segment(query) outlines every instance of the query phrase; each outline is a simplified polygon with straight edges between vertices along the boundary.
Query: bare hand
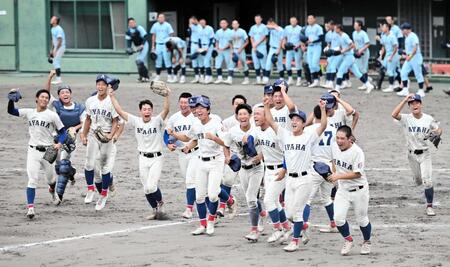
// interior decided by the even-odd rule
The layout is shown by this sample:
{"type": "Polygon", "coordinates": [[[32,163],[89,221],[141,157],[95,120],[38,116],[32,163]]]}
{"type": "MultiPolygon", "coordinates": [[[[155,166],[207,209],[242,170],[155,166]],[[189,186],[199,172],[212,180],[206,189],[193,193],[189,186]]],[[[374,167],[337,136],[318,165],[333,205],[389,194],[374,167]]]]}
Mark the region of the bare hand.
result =
{"type": "Polygon", "coordinates": [[[53,144],[53,148],[57,149],[58,150],[62,148],[62,144],[60,143],[56,143],[58,144],[53,144]]]}
{"type": "Polygon", "coordinates": [[[80,134],[80,138],[82,142],[82,144],[86,146],[88,141],[86,136],[82,133],[80,134]]]}
{"type": "Polygon", "coordinates": [[[49,74],[48,77],[51,78],[55,76],[56,74],[56,70],[52,69],[49,74]]]}
{"type": "Polygon", "coordinates": [[[169,135],[173,135],[174,132],[173,129],[170,128],[166,129],[166,130],[169,135]]]}
{"type": "Polygon", "coordinates": [[[189,147],[186,146],[182,149],[183,153],[188,154],[190,150],[189,147]]]}
{"type": "Polygon", "coordinates": [[[261,162],[262,158],[262,154],[259,154],[252,159],[253,164],[257,164],[261,162]]]}
{"type": "Polygon", "coordinates": [[[276,181],[280,181],[283,180],[286,174],[286,170],[284,169],[280,170],[280,171],[276,173],[276,177],[278,177],[274,180],[276,181]]]}
{"type": "Polygon", "coordinates": [[[325,109],[326,103],[326,101],[325,101],[321,99],[320,98],[319,105],[322,111],[322,109],[325,109]]]}
{"type": "Polygon", "coordinates": [[[264,106],[269,106],[270,104],[270,98],[268,96],[264,96],[263,100],[264,106]]]}
{"type": "Polygon", "coordinates": [[[230,162],[231,158],[231,157],[225,157],[225,161],[224,161],[227,166],[230,162]]]}
{"type": "Polygon", "coordinates": [[[167,146],[170,152],[171,151],[175,151],[177,147],[175,144],[168,144],[167,146]]]}
{"type": "Polygon", "coordinates": [[[335,183],[338,179],[338,175],[335,173],[331,174],[330,176],[328,176],[327,180],[332,183],[335,183]]]}

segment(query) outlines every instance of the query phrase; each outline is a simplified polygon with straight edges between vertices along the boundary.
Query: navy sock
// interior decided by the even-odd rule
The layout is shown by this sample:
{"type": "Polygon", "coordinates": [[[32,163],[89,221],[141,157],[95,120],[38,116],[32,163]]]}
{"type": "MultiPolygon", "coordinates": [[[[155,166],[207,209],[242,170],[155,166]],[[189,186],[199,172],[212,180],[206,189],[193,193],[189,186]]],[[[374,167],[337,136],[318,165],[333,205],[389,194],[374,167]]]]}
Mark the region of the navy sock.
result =
{"type": "Polygon", "coordinates": [[[340,226],[337,226],[338,229],[342,236],[345,238],[349,236],[350,236],[350,234],[349,225],[347,221],[346,221],[344,225],[340,226]]]}
{"type": "Polygon", "coordinates": [[[217,75],[221,76],[222,74],[222,69],[220,68],[215,70],[217,71],[217,75]]]}
{"type": "Polygon", "coordinates": [[[333,199],[334,199],[337,191],[337,188],[335,187],[333,187],[331,193],[330,197],[333,199]]]}
{"type": "Polygon", "coordinates": [[[304,208],[303,215],[303,219],[305,223],[309,221],[310,211],[310,205],[306,204],[304,208]]]}
{"type": "Polygon", "coordinates": [[[216,215],[217,210],[218,206],[218,201],[214,201],[216,202],[209,202],[208,207],[209,213],[212,215],[216,215]]]}
{"type": "Polygon", "coordinates": [[[431,205],[433,203],[434,191],[433,187],[425,189],[425,195],[427,203],[427,204],[431,205]]]}
{"type": "Polygon", "coordinates": [[[293,233],[293,238],[299,238],[300,236],[301,231],[303,227],[303,222],[294,222],[293,233]]]}
{"type": "Polygon", "coordinates": [[[102,188],[103,190],[107,190],[109,187],[111,183],[111,177],[110,173],[106,173],[108,174],[103,174],[102,177],[102,188]]]}
{"type": "Polygon", "coordinates": [[[275,210],[269,211],[269,215],[271,219],[272,222],[275,223],[280,222],[280,213],[277,208],[273,209],[275,210]]]}
{"type": "Polygon", "coordinates": [[[249,71],[247,70],[248,71],[244,71],[244,76],[247,77],[249,76],[249,71]]]}
{"type": "Polygon", "coordinates": [[[153,193],[154,195],[154,197],[157,202],[161,202],[162,200],[162,194],[160,189],[159,188],[153,193]]]}
{"type": "Polygon", "coordinates": [[[184,66],[181,70],[181,75],[184,76],[186,75],[186,69],[184,66]]]}
{"type": "Polygon", "coordinates": [[[89,170],[91,171],[85,170],[85,177],[87,185],[92,185],[94,182],[94,170],[89,170]]]}
{"type": "Polygon", "coordinates": [[[37,189],[33,188],[27,187],[26,193],[27,197],[27,204],[34,204],[35,194],[35,190],[37,189]]]}
{"type": "Polygon", "coordinates": [[[371,236],[371,223],[369,222],[367,226],[363,227],[360,227],[360,229],[363,235],[364,239],[364,241],[369,241],[371,236]]]}
{"type": "Polygon", "coordinates": [[[146,198],[148,202],[152,208],[156,208],[157,207],[157,203],[154,197],[154,194],[152,193],[150,194],[145,194],[146,198]]]}
{"type": "Polygon", "coordinates": [[[394,77],[389,76],[389,84],[392,85],[394,84],[394,79],[395,81],[394,77]]]}
{"type": "Polygon", "coordinates": [[[229,195],[227,191],[222,187],[221,188],[221,192],[220,190],[219,197],[221,202],[227,202],[229,198],[229,195]]]}
{"type": "Polygon", "coordinates": [[[344,74],[343,77],[345,80],[349,80],[349,73],[348,72],[344,74]]]}
{"type": "Polygon", "coordinates": [[[228,73],[229,77],[233,77],[234,73],[234,71],[232,70],[228,70],[228,73]]]}
{"type": "Polygon", "coordinates": [[[261,212],[263,211],[263,207],[261,202],[258,198],[257,203],[258,211],[261,212]]]}
{"type": "Polygon", "coordinates": [[[284,78],[284,70],[279,72],[279,76],[280,78],[284,78]]]}
{"type": "Polygon", "coordinates": [[[230,195],[231,193],[231,187],[229,186],[227,186],[223,184],[221,184],[221,187],[226,193],[230,195]]]}
{"type": "Polygon", "coordinates": [[[203,67],[200,68],[200,73],[203,75],[205,72],[205,68],[203,67]]]}
{"type": "Polygon", "coordinates": [[[255,73],[257,77],[261,75],[261,70],[259,69],[255,69],[255,73]]]}
{"type": "Polygon", "coordinates": [[[297,70],[297,78],[301,78],[302,74],[302,70],[297,70]]]}
{"type": "Polygon", "coordinates": [[[282,209],[278,211],[280,212],[279,213],[280,223],[282,223],[286,221],[287,221],[286,214],[285,215],[285,211],[286,210],[282,209]]]}
{"type": "Polygon", "coordinates": [[[159,75],[160,75],[161,72],[161,68],[156,68],[156,74],[159,75]]]}
{"type": "Polygon", "coordinates": [[[211,67],[207,67],[209,68],[206,68],[206,75],[211,76],[212,75],[212,71],[211,67]]]}
{"type": "Polygon", "coordinates": [[[55,69],[55,70],[57,78],[58,77],[62,76],[61,75],[61,70],[62,69],[59,68],[55,69]]]}
{"type": "Polygon", "coordinates": [[[196,197],[195,188],[190,188],[186,190],[186,193],[187,205],[194,205],[194,204],[196,197]]]}
{"type": "Polygon", "coordinates": [[[332,203],[326,206],[325,207],[327,214],[330,220],[330,221],[334,220],[334,204],[332,203]]]}
{"type": "Polygon", "coordinates": [[[405,88],[409,87],[408,86],[408,80],[404,80],[405,81],[402,81],[404,89],[405,88]]]}
{"type": "Polygon", "coordinates": [[[289,78],[290,77],[292,76],[292,70],[287,70],[287,74],[289,78]]]}
{"type": "Polygon", "coordinates": [[[342,80],[344,79],[340,78],[337,78],[336,84],[340,86],[341,84],[342,86],[342,80]]]}
{"type": "Polygon", "coordinates": [[[420,83],[418,83],[419,89],[423,89],[424,83],[422,82],[420,83]]]}
{"type": "Polygon", "coordinates": [[[172,73],[172,67],[168,67],[167,70],[167,72],[170,76],[172,73]]]}
{"type": "Polygon", "coordinates": [[[207,210],[206,203],[204,202],[202,203],[196,203],[198,215],[200,220],[202,219],[206,219],[207,210]]]}
{"type": "Polygon", "coordinates": [[[199,69],[200,68],[196,67],[194,69],[194,74],[197,75],[199,74],[199,69]]]}
{"type": "Polygon", "coordinates": [[[102,182],[98,182],[100,183],[95,183],[95,186],[98,193],[101,193],[102,191],[102,182]]]}

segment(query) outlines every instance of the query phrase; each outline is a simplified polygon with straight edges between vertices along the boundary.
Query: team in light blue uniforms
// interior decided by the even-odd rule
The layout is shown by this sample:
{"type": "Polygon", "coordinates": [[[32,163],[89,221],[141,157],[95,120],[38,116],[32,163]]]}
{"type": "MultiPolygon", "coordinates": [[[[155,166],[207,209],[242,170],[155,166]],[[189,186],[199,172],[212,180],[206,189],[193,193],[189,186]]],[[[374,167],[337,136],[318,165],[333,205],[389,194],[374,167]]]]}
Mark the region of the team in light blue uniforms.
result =
{"type": "MultiPolygon", "coordinates": [[[[362,20],[356,20],[354,24],[354,31],[352,35],[352,38],[355,45],[355,56],[356,60],[355,64],[362,74],[367,74],[368,72],[370,53],[369,46],[370,48],[370,41],[368,35],[362,28],[364,26],[362,20]]],[[[359,90],[365,90],[367,89],[365,85],[360,86],[362,87],[358,87],[359,90]]]]}
{"type": "Polygon", "coordinates": [[[217,73],[217,80],[213,83],[217,84],[224,83],[232,85],[232,75],[233,67],[231,63],[231,31],[228,27],[228,22],[226,19],[222,19],[219,24],[220,24],[221,29],[217,30],[215,34],[215,48],[218,54],[215,60],[215,66],[217,73]],[[228,70],[228,75],[227,80],[224,81],[222,75],[222,65],[224,62],[228,70]]]}
{"type": "Polygon", "coordinates": [[[128,55],[132,55],[133,53],[132,45],[133,43],[138,54],[135,61],[137,66],[139,76],[138,81],[143,82],[149,82],[148,70],[146,66],[148,52],[149,48],[148,35],[145,29],[141,25],[137,25],[134,18],[130,17],[128,20],[128,28],[125,34],[127,49],[126,51],[128,55]]]}
{"type": "Polygon", "coordinates": [[[233,77],[233,72],[237,65],[240,60],[244,73],[244,80],[241,84],[245,85],[249,84],[249,69],[246,60],[246,54],[245,49],[249,43],[249,39],[246,31],[239,27],[239,23],[237,20],[233,20],[232,22],[231,39],[233,52],[231,61],[232,65],[232,70],[230,74],[233,77]]]}
{"type": "Polygon", "coordinates": [[[255,71],[256,75],[256,84],[262,84],[261,73],[261,68],[263,71],[266,64],[267,56],[267,45],[266,47],[267,36],[269,33],[268,28],[262,22],[262,18],[259,14],[254,16],[255,24],[250,29],[249,34],[251,42],[252,48],[252,58],[255,71]]]}
{"type": "Polygon", "coordinates": [[[286,68],[288,76],[288,85],[293,84],[292,71],[292,59],[295,63],[295,67],[297,71],[297,80],[296,85],[299,86],[301,85],[302,68],[302,51],[300,47],[301,46],[300,37],[302,27],[298,25],[298,19],[294,16],[290,18],[290,24],[284,28],[284,40],[283,47],[286,52],[286,68]]]}
{"type": "Polygon", "coordinates": [[[336,85],[335,90],[340,91],[343,79],[344,74],[348,72],[350,68],[352,72],[366,87],[366,93],[370,93],[374,87],[368,80],[367,74],[362,74],[357,67],[355,63],[354,50],[354,46],[353,42],[347,34],[343,31],[343,27],[340,23],[335,26],[335,31],[340,37],[341,54],[343,54],[342,62],[338,68],[336,85]]]}
{"type": "Polygon", "coordinates": [[[422,70],[423,58],[421,53],[419,39],[417,35],[412,31],[412,27],[410,23],[404,23],[400,26],[405,37],[405,54],[406,52],[405,61],[401,70],[401,78],[403,85],[402,91],[398,92],[397,95],[402,96],[407,96],[409,93],[408,76],[411,71],[413,71],[418,83],[419,89],[417,92],[421,97],[425,97],[425,93],[423,89],[424,81],[422,70]]]}
{"type": "Polygon", "coordinates": [[[269,30],[270,37],[269,42],[269,47],[270,45],[269,51],[266,62],[264,75],[263,76],[263,83],[268,84],[273,64],[275,64],[280,78],[284,78],[283,52],[282,47],[281,47],[284,37],[284,32],[283,28],[278,25],[273,19],[269,19],[267,23],[267,27],[269,30]]]}
{"type": "Polygon", "coordinates": [[[308,24],[305,31],[305,35],[308,39],[307,44],[308,44],[307,53],[307,59],[309,67],[311,74],[312,84],[309,85],[310,88],[319,86],[320,59],[322,50],[322,42],[324,38],[323,30],[321,26],[316,23],[316,19],[315,15],[309,15],[307,20],[308,24]]]}
{"type": "Polygon", "coordinates": [[[51,41],[52,45],[49,57],[49,62],[53,64],[53,68],[55,69],[56,74],[56,78],[50,83],[55,84],[62,84],[61,75],[61,59],[65,51],[66,45],[66,41],[65,34],[63,28],[59,24],[61,19],[57,16],[52,16],[50,23],[52,27],[51,30],[51,35],[52,39],[51,41]],[[51,62],[50,57],[54,61],[51,62]]]}
{"type": "Polygon", "coordinates": [[[168,37],[165,41],[166,47],[169,52],[171,56],[171,60],[174,64],[173,69],[174,77],[171,82],[175,84],[178,80],[178,72],[181,68],[181,73],[179,83],[185,83],[186,67],[187,46],[185,41],[178,37],[168,37]]]}
{"type": "Polygon", "coordinates": [[[388,22],[384,22],[381,26],[382,32],[381,39],[382,49],[380,53],[380,57],[384,56],[383,65],[389,78],[389,87],[382,89],[383,92],[388,93],[394,91],[394,81],[397,74],[397,69],[399,65],[399,56],[397,52],[398,50],[398,40],[394,34],[391,30],[391,26],[388,22]]]}
{"type": "Polygon", "coordinates": [[[198,52],[201,42],[200,37],[200,33],[203,29],[199,23],[197,18],[195,16],[191,16],[189,20],[189,30],[190,52],[190,56],[192,67],[194,70],[195,78],[190,82],[193,83],[198,83],[200,80],[200,70],[203,66],[203,62],[199,56],[199,50],[198,52]]]}
{"type": "Polygon", "coordinates": [[[404,43],[405,39],[403,35],[402,31],[399,26],[396,25],[393,17],[391,16],[387,16],[386,15],[385,20],[390,26],[391,24],[391,31],[396,38],[397,38],[398,44],[398,48],[400,49],[404,49],[404,43]]]}
{"type": "Polygon", "coordinates": [[[206,84],[212,83],[212,70],[211,66],[212,52],[214,48],[213,43],[214,45],[214,31],[212,27],[206,24],[206,20],[201,18],[200,23],[202,29],[200,32],[200,38],[201,42],[200,47],[200,53],[199,57],[203,62],[203,66],[201,69],[201,73],[200,82],[206,84]],[[206,75],[203,78],[206,71],[206,75]]]}
{"type": "Polygon", "coordinates": [[[152,35],[152,52],[155,52],[157,56],[155,64],[156,72],[156,76],[154,80],[160,80],[160,75],[162,68],[163,61],[168,73],[168,77],[167,81],[171,83],[174,78],[172,71],[172,66],[170,57],[170,53],[167,50],[164,42],[168,37],[172,36],[174,32],[172,27],[169,23],[165,21],[165,14],[158,14],[157,22],[152,25],[150,32],[152,35]]]}
{"type": "MultiPolygon", "coordinates": [[[[336,78],[336,74],[339,66],[342,61],[343,55],[331,55],[327,57],[326,79],[326,83],[322,87],[329,89],[334,89],[334,81],[336,78]]],[[[339,51],[340,49],[340,37],[335,31],[335,27],[336,23],[331,20],[325,25],[327,32],[325,35],[325,41],[327,45],[324,49],[325,54],[328,50],[339,51]]]]}

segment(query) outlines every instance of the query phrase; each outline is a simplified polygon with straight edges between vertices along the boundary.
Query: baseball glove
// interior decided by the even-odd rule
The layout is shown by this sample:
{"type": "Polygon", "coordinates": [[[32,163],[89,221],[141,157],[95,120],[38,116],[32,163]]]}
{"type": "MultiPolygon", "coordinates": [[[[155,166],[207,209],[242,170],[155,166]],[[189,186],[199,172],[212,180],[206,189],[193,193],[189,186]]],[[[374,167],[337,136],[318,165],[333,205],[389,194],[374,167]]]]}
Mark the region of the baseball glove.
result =
{"type": "Polygon", "coordinates": [[[425,140],[429,140],[437,149],[441,141],[441,139],[440,135],[433,131],[429,131],[431,132],[425,137],[425,140]]]}
{"type": "Polygon", "coordinates": [[[18,101],[23,98],[22,97],[18,89],[11,89],[9,93],[8,94],[8,99],[14,102],[18,102],[18,101]]]}
{"type": "Polygon", "coordinates": [[[108,143],[110,141],[110,137],[109,139],[108,134],[103,131],[101,127],[96,127],[98,128],[94,130],[94,134],[97,139],[102,143],[108,143]]]}
{"type": "Polygon", "coordinates": [[[328,177],[332,174],[330,167],[326,163],[320,162],[315,162],[313,166],[314,170],[321,176],[326,180],[328,181],[328,177]]]}
{"type": "Polygon", "coordinates": [[[166,83],[162,81],[151,81],[150,86],[150,88],[154,93],[159,95],[165,97],[170,93],[170,89],[168,88],[166,83]]]}
{"type": "Polygon", "coordinates": [[[64,143],[63,144],[63,149],[68,153],[70,153],[74,151],[76,147],[76,143],[75,145],[76,139],[76,133],[72,131],[67,130],[66,134],[66,138],[64,143]]]}
{"type": "Polygon", "coordinates": [[[51,146],[47,148],[45,153],[44,154],[43,159],[47,161],[51,164],[53,164],[55,161],[57,157],[58,153],[58,149],[57,149],[52,146],[51,146]]]}

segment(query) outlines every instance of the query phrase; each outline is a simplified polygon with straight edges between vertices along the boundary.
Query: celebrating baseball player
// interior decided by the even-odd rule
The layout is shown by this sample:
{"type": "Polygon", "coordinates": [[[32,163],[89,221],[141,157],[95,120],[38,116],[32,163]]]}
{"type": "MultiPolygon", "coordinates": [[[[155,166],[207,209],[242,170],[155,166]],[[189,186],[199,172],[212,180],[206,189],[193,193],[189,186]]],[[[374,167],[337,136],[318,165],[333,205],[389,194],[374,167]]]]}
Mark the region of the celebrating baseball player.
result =
{"type": "Polygon", "coordinates": [[[167,82],[172,82],[174,78],[172,71],[172,65],[170,55],[167,49],[164,41],[169,37],[173,35],[174,32],[172,27],[169,23],[165,21],[165,14],[159,14],[156,22],[151,28],[150,32],[152,35],[151,43],[152,41],[152,47],[151,51],[156,54],[156,63],[155,61],[156,74],[155,81],[159,81],[161,72],[163,66],[163,62],[168,74],[167,82]]]}
{"type": "Polygon", "coordinates": [[[440,142],[440,137],[442,134],[442,130],[439,126],[439,123],[431,116],[422,112],[422,97],[418,94],[409,94],[396,106],[392,113],[392,117],[400,122],[406,137],[408,152],[408,159],[413,175],[414,182],[419,186],[419,185],[423,184],[425,188],[425,196],[427,204],[426,213],[429,216],[435,216],[435,212],[433,209],[433,202],[434,192],[432,178],[432,165],[430,148],[427,140],[433,143],[437,149],[440,142]],[[401,113],[402,109],[407,103],[411,113],[407,114],[401,113]]]}
{"type": "Polygon", "coordinates": [[[286,128],[290,128],[290,114],[296,110],[297,108],[291,98],[287,95],[287,91],[286,82],[280,79],[274,82],[273,87],[273,93],[272,97],[274,106],[271,110],[271,113],[275,122],[281,127],[286,128]]]}
{"type": "Polygon", "coordinates": [[[102,190],[95,207],[97,211],[101,210],[105,207],[108,195],[108,189],[111,183],[111,173],[115,159],[112,155],[113,144],[112,139],[117,129],[119,117],[112,104],[108,92],[110,86],[108,86],[108,76],[102,74],[97,76],[96,81],[97,94],[90,97],[86,100],[86,118],[84,122],[83,130],[80,137],[84,145],[87,145],[85,167],[85,176],[88,190],[84,201],[87,204],[92,202],[95,195],[94,176],[94,170],[97,157],[101,157],[102,190]]]}
{"type": "Polygon", "coordinates": [[[334,218],[338,229],[345,240],[344,244],[341,250],[341,255],[349,255],[353,246],[353,238],[350,233],[350,228],[347,219],[347,213],[351,205],[353,205],[356,218],[362,232],[364,241],[361,247],[360,254],[365,255],[370,254],[371,246],[370,240],[371,234],[371,225],[368,216],[369,194],[369,185],[364,171],[365,161],[365,157],[361,148],[353,142],[352,135],[352,129],[348,126],[344,125],[339,127],[336,134],[336,143],[332,145],[333,167],[333,173],[328,177],[328,181],[339,184],[334,202],[334,218]]]}
{"type": "MultiPolygon", "coordinates": [[[[264,100],[265,116],[267,121],[272,129],[274,130],[283,149],[287,172],[285,199],[287,217],[293,221],[293,237],[290,243],[283,249],[288,252],[292,252],[299,249],[299,241],[300,233],[303,228],[303,214],[304,208],[309,198],[312,188],[311,165],[312,167],[311,153],[313,145],[319,138],[327,127],[327,119],[325,107],[326,102],[320,99],[321,117],[321,122],[319,127],[314,131],[305,132],[304,128],[306,120],[306,115],[304,112],[297,110],[289,114],[291,121],[291,130],[288,130],[278,125],[273,119],[269,106],[269,100],[266,96],[264,100]]],[[[282,86],[280,90],[284,91],[286,87],[282,86]]]]}
{"type": "Polygon", "coordinates": [[[249,43],[249,39],[246,31],[239,27],[239,23],[237,20],[233,20],[232,23],[231,37],[232,47],[233,50],[231,63],[232,65],[232,70],[229,71],[232,78],[234,74],[234,70],[237,66],[240,61],[243,70],[244,75],[244,79],[241,84],[245,85],[249,84],[249,69],[247,63],[247,58],[245,50],[249,43]]]}
{"type": "Polygon", "coordinates": [[[163,110],[157,116],[153,116],[153,103],[149,100],[143,100],[139,103],[140,117],[130,114],[122,109],[112,90],[110,90],[110,99],[117,113],[133,128],[137,142],[137,147],[139,155],[139,176],[143,186],[145,196],[152,209],[145,219],[151,220],[159,217],[163,212],[163,206],[162,193],[158,185],[161,174],[163,163],[162,151],[163,141],[164,122],[169,112],[169,92],[164,99],[163,110]]]}
{"type": "Polygon", "coordinates": [[[47,90],[41,89],[36,92],[36,108],[16,108],[14,103],[19,101],[21,98],[20,92],[13,88],[8,95],[9,102],[7,110],[10,115],[27,118],[30,138],[28,143],[27,158],[27,164],[26,164],[28,179],[28,183],[26,191],[27,201],[27,217],[32,220],[35,215],[34,204],[36,187],[39,179],[39,173],[41,169],[44,171],[49,187],[49,191],[55,201],[55,179],[56,175],[53,163],[56,158],[56,153],[51,161],[45,156],[48,150],[54,149],[54,153],[60,149],[66,138],[64,126],[57,114],[47,108],[51,96],[47,90]],[[55,145],[53,133],[58,132],[57,142],[55,145]]]}
{"type": "Polygon", "coordinates": [[[148,70],[146,66],[147,60],[147,56],[149,48],[149,37],[145,29],[141,25],[137,25],[134,18],[130,17],[128,20],[128,28],[125,34],[126,44],[127,42],[127,47],[126,51],[128,55],[133,54],[132,44],[135,46],[135,50],[138,54],[136,60],[135,60],[139,76],[138,81],[143,82],[148,82],[149,80],[148,70]]]}
{"type": "Polygon", "coordinates": [[[262,19],[261,15],[257,14],[254,18],[255,24],[250,29],[249,34],[252,47],[252,59],[256,75],[256,84],[263,84],[261,78],[262,72],[266,66],[267,56],[267,48],[266,43],[269,32],[267,26],[262,23],[262,19]]]}
{"type": "Polygon", "coordinates": [[[380,61],[383,57],[383,66],[386,70],[386,72],[389,78],[389,87],[381,90],[384,92],[388,93],[394,91],[394,82],[397,71],[399,64],[399,56],[397,52],[398,50],[398,40],[394,34],[391,30],[391,25],[386,22],[382,22],[381,27],[382,33],[380,41],[382,45],[382,49],[380,52],[380,61]]]}

